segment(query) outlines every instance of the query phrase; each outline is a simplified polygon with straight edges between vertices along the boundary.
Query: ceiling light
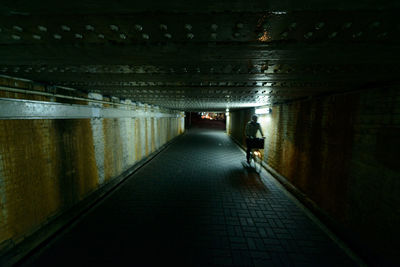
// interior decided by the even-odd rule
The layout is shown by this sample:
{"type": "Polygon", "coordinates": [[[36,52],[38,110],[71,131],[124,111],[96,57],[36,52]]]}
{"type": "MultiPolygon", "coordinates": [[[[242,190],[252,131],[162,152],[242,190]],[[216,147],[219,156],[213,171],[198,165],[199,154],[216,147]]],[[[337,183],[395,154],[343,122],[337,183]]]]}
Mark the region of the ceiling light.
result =
{"type": "Polygon", "coordinates": [[[271,113],[271,109],[269,108],[256,108],[255,110],[255,114],[261,115],[262,114],[267,114],[271,113]]]}

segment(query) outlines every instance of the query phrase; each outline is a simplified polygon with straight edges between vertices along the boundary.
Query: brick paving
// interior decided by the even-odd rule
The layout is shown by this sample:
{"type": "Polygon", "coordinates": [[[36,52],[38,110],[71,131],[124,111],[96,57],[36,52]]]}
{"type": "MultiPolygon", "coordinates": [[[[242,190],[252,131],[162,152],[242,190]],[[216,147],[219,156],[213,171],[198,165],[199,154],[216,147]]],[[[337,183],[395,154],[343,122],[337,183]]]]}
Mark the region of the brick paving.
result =
{"type": "Polygon", "coordinates": [[[354,262],[277,186],[265,172],[261,173],[262,178],[243,165],[245,155],[222,131],[199,129],[193,129],[169,147],[128,179],[112,194],[38,255],[25,262],[24,266],[94,266],[98,265],[121,266],[165,266],[170,263],[174,266],[357,266],[354,262]]]}

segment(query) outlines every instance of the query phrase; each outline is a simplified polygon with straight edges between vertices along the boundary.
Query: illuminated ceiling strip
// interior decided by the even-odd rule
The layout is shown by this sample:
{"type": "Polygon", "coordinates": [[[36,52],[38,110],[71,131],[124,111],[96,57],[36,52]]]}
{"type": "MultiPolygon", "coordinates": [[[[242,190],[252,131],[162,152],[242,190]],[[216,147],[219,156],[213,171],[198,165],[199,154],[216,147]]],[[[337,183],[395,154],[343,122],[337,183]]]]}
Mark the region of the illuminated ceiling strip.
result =
{"type": "Polygon", "coordinates": [[[16,99],[0,98],[0,119],[76,119],[99,118],[151,118],[174,117],[181,117],[181,113],[177,112],[173,113],[165,113],[150,111],[146,111],[142,109],[133,110],[113,108],[104,108],[96,106],[76,105],[39,101],[22,100],[16,99]]]}
{"type": "Polygon", "coordinates": [[[271,113],[271,109],[267,107],[268,108],[256,108],[255,110],[255,114],[259,114],[259,115],[263,114],[267,114],[271,113]]]}

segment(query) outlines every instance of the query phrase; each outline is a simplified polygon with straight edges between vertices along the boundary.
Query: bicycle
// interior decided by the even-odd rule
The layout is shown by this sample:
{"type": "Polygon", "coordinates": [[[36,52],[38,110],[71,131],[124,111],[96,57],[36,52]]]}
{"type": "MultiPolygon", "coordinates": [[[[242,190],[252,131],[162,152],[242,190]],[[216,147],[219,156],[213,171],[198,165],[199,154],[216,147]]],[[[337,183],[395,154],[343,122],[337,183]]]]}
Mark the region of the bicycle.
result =
{"type": "Polygon", "coordinates": [[[250,167],[254,169],[258,174],[261,172],[262,162],[262,154],[260,150],[260,149],[264,149],[264,139],[266,138],[255,138],[252,142],[252,148],[250,152],[250,164],[249,162],[250,167]]]}

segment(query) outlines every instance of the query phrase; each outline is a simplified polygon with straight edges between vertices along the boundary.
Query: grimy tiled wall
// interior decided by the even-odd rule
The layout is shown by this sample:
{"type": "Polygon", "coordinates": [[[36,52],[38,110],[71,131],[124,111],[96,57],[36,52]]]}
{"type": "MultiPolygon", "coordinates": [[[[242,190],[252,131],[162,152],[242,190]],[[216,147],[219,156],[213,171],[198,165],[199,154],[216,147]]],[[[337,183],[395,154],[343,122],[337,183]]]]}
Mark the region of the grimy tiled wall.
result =
{"type": "MultiPolygon", "coordinates": [[[[395,259],[400,245],[400,88],[379,88],[356,92],[322,97],[311,100],[273,106],[271,114],[260,116],[260,121],[266,137],[264,156],[265,162],[309,198],[339,225],[356,242],[366,245],[368,249],[381,255],[388,259],[395,259]]],[[[254,110],[243,110],[230,113],[231,125],[230,134],[244,145],[243,133],[245,124],[249,119],[254,110]]]]}
{"type": "MultiPolygon", "coordinates": [[[[46,223],[48,219],[56,216],[79,202],[91,193],[97,190],[172,139],[184,131],[184,118],[177,112],[157,110],[161,113],[169,112],[171,116],[145,118],[98,118],[76,119],[28,119],[0,120],[0,248],[18,243],[46,223]]],[[[72,100],[50,98],[16,93],[0,92],[0,97],[46,101],[69,102],[72,100]]],[[[43,91],[44,88],[25,82],[2,79],[0,85],[43,91]]],[[[90,96],[103,100],[99,94],[90,96]]],[[[80,101],[71,101],[80,104],[88,104],[80,101]]],[[[138,109],[146,109],[145,105],[138,109]]]]}

